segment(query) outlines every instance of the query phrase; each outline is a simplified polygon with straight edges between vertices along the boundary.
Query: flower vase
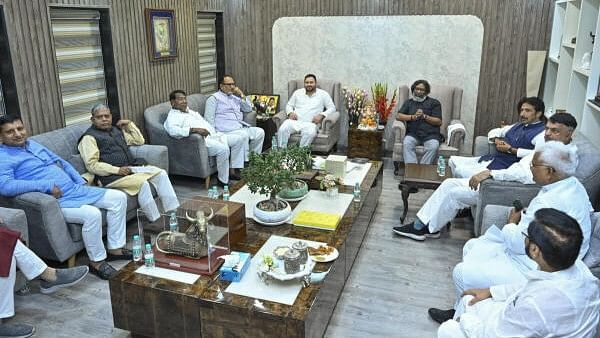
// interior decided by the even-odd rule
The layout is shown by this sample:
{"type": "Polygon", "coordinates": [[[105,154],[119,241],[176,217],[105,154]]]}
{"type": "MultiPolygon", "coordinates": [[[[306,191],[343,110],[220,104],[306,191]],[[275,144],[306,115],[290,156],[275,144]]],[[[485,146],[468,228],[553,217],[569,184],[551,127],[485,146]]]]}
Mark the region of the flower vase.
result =
{"type": "Polygon", "coordinates": [[[334,199],[338,197],[338,187],[336,186],[334,187],[327,188],[327,197],[331,199],[334,199]]]}

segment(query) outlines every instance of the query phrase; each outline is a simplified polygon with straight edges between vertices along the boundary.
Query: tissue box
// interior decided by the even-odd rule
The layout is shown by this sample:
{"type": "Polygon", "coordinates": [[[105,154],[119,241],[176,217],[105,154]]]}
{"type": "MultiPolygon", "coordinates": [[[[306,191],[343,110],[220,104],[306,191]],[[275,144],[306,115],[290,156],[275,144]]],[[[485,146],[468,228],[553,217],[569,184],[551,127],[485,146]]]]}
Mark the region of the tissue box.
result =
{"type": "Polygon", "coordinates": [[[337,155],[329,155],[326,159],[325,170],[334,176],[342,179],[345,177],[346,169],[346,162],[347,156],[337,155]]]}
{"type": "Polygon", "coordinates": [[[233,251],[229,254],[234,255],[236,254],[240,256],[240,261],[236,266],[232,267],[228,267],[222,266],[220,269],[220,279],[222,280],[234,282],[239,282],[245,273],[248,269],[251,261],[251,257],[249,253],[233,251]]]}

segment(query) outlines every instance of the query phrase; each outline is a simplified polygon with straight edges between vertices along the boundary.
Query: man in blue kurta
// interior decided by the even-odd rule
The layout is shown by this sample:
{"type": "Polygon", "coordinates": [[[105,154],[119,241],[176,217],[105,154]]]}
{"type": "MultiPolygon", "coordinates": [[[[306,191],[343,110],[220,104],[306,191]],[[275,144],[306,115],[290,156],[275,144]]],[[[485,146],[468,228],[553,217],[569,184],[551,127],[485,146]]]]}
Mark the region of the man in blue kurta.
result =
{"type": "Polygon", "coordinates": [[[131,252],[123,247],[126,241],[125,222],[127,197],[122,191],[90,187],[71,164],[64,160],[42,145],[29,139],[21,118],[9,115],[0,117],[0,139],[3,143],[0,147],[0,195],[11,197],[30,192],[39,192],[51,195],[57,199],[66,222],[82,224],[82,235],[85,247],[90,260],[90,271],[103,279],[107,279],[116,274],[116,270],[104,260],[131,259],[131,252]],[[107,227],[107,241],[108,255],[102,241],[102,215],[99,208],[106,209],[107,227]]]}
{"type": "Polygon", "coordinates": [[[518,109],[520,117],[520,122],[500,128],[491,130],[488,134],[488,138],[494,141],[496,153],[479,157],[471,157],[451,156],[449,160],[449,165],[452,169],[453,176],[457,178],[465,178],[470,177],[486,169],[493,170],[498,170],[507,168],[532,152],[537,142],[543,142],[544,137],[545,119],[544,114],[545,106],[543,101],[536,97],[527,97],[521,99],[518,104],[518,109]]]}
{"type": "Polygon", "coordinates": [[[248,113],[252,111],[252,105],[241,89],[235,85],[235,81],[231,75],[224,75],[219,82],[219,86],[220,90],[213,94],[206,100],[204,118],[219,132],[236,137],[242,137],[246,139],[244,143],[245,147],[245,161],[249,160],[249,151],[256,153],[261,153],[265,134],[263,129],[251,126],[243,120],[244,113],[248,113]]]}

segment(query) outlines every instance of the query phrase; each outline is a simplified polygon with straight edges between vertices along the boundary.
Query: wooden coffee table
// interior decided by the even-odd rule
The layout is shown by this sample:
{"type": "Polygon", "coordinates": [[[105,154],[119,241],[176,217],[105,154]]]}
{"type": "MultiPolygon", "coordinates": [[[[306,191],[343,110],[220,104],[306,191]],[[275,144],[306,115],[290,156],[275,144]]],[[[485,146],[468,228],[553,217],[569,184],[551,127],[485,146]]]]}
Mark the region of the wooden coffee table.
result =
{"type": "MultiPolygon", "coordinates": [[[[135,273],[138,266],[132,262],[122,268],[116,276],[109,281],[113,318],[115,327],[130,331],[133,337],[323,337],[371,222],[382,188],[382,162],[372,162],[372,166],[361,185],[361,202],[348,208],[335,231],[326,231],[286,224],[275,227],[266,227],[256,224],[252,219],[246,219],[247,235],[237,243],[230,243],[233,250],[248,252],[254,255],[272,234],[288,237],[324,242],[337,248],[340,257],[329,263],[317,263],[315,271],[330,271],[321,284],[313,284],[301,290],[294,304],[290,306],[224,292],[230,282],[220,282],[217,274],[210,276],[202,276],[192,285],[135,273]]],[[[351,194],[353,187],[343,186],[339,192],[351,194]]],[[[232,188],[232,192],[244,185],[241,181],[232,188]]]]}
{"type": "Polygon", "coordinates": [[[399,185],[399,188],[402,192],[402,197],[404,209],[400,219],[402,225],[408,212],[408,198],[411,192],[418,190],[419,188],[426,189],[431,189],[435,190],[445,179],[453,177],[449,166],[446,167],[445,176],[441,177],[437,174],[437,165],[413,164],[405,164],[404,178],[399,185]]]}

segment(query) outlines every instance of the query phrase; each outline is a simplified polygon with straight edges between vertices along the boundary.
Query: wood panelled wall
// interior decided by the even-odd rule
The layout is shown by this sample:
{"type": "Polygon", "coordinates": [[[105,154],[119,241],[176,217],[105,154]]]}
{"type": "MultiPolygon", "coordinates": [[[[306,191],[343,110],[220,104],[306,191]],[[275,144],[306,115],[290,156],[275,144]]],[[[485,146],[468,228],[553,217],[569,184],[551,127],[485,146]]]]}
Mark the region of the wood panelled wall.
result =
{"type": "Polygon", "coordinates": [[[168,92],[179,87],[193,93],[199,91],[198,63],[196,37],[195,5],[192,0],[0,0],[0,4],[4,7],[20,106],[22,116],[30,132],[35,134],[63,127],[64,123],[58,78],[53,50],[49,12],[49,6],[109,9],[121,115],[134,120],[139,125],[143,126],[143,110],[148,106],[168,100],[168,92]],[[146,38],[144,8],[174,9],[176,17],[177,43],[178,55],[174,60],[154,62],[149,60],[146,38]]]}
{"type": "MultiPolygon", "coordinates": [[[[339,0],[195,0],[198,11],[223,11],[225,31],[225,62],[226,72],[233,74],[238,84],[247,92],[272,92],[272,42],[271,33],[274,22],[280,17],[301,16],[403,15],[475,15],[482,20],[484,27],[484,40],[475,129],[476,135],[485,134],[489,128],[497,126],[501,120],[517,121],[516,103],[525,93],[527,50],[547,50],[549,40],[554,1],[544,0],[339,0]]],[[[347,48],[360,48],[360,40],[355,45],[347,48]]]]}

